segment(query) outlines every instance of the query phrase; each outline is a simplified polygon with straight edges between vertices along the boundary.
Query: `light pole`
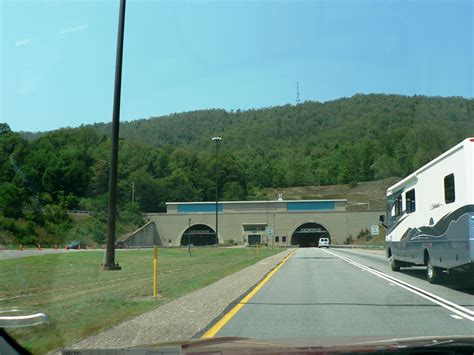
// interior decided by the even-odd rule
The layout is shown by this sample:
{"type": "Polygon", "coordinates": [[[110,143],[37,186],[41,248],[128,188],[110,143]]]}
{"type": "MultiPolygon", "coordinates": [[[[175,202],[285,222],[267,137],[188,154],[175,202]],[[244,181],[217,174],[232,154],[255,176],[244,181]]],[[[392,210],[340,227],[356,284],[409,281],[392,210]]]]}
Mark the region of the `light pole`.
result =
{"type": "Polygon", "coordinates": [[[123,48],[124,32],[125,16],[126,0],[121,0],[120,4],[118,28],[117,49],[116,56],[115,79],[113,108],[112,129],[112,143],[111,162],[109,180],[108,218],[108,229],[106,251],[106,260],[103,266],[103,270],[120,270],[121,268],[118,263],[115,263],[116,210],[117,200],[117,185],[118,151],[119,124],[120,118],[121,85],[122,77],[122,68],[123,48]]]}
{"type": "Polygon", "coordinates": [[[189,256],[191,256],[191,252],[190,235],[191,219],[190,217],[188,220],[188,252],[189,256]]]}
{"type": "Polygon", "coordinates": [[[219,143],[222,139],[223,138],[217,136],[212,138],[212,139],[216,144],[216,173],[215,180],[216,178],[215,189],[215,201],[216,199],[215,206],[215,210],[216,216],[215,214],[216,224],[216,237],[215,235],[216,241],[216,246],[219,244],[218,239],[218,157],[219,143]]]}

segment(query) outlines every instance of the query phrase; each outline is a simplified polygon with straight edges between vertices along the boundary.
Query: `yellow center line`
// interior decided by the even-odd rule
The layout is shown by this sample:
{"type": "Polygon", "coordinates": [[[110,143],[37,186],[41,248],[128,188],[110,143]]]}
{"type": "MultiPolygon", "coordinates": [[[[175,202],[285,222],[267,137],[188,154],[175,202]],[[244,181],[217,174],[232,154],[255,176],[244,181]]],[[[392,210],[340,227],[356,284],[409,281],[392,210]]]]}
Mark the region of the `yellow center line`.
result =
{"type": "Polygon", "coordinates": [[[293,250],[290,254],[285,257],[280,264],[269,273],[267,275],[247,296],[226,314],[213,326],[201,337],[204,338],[210,338],[214,337],[221,328],[225,326],[225,324],[229,322],[242,307],[259,291],[269,280],[286,262],[289,258],[296,250],[293,250]]]}

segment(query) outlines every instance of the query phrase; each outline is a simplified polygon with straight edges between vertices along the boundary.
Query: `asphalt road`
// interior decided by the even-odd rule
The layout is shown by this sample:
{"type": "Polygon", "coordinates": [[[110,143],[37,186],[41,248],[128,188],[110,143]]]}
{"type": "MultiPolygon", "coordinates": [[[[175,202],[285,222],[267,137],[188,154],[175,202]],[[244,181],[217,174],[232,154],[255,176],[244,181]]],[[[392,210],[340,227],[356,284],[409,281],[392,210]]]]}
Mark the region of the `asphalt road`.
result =
{"type": "Polygon", "coordinates": [[[425,268],[406,269],[401,272],[392,272],[384,256],[370,254],[351,250],[305,248],[298,249],[262,288],[220,329],[215,336],[238,336],[256,339],[299,339],[319,337],[383,337],[447,335],[474,335],[474,284],[464,280],[458,285],[431,285],[425,279],[425,268]]]}

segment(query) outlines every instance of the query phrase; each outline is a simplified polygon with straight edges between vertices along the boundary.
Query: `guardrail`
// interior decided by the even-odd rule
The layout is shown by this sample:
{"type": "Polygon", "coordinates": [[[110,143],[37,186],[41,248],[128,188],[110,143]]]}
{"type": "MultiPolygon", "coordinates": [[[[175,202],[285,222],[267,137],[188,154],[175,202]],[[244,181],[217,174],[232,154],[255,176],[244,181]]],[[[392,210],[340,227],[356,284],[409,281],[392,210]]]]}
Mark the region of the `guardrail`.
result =
{"type": "Polygon", "coordinates": [[[82,210],[66,210],[67,213],[74,214],[89,215],[90,213],[90,211],[82,210]]]}

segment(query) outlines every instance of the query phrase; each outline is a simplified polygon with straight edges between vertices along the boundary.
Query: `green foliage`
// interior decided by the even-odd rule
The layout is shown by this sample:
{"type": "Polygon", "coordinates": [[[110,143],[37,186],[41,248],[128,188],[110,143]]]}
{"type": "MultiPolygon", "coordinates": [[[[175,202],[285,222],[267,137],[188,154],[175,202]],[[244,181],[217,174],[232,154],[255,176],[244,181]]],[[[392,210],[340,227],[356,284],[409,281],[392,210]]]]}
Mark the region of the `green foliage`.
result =
{"type": "MultiPolygon", "coordinates": [[[[388,95],[356,95],[352,97],[322,103],[309,101],[295,106],[288,105],[257,110],[228,112],[223,110],[206,110],[122,123],[120,128],[118,186],[119,234],[126,231],[126,225],[137,226],[144,222],[139,212],[165,212],[167,201],[212,201],[215,197],[216,147],[210,138],[216,135],[221,136],[217,191],[220,199],[230,200],[263,199],[262,188],[339,184],[351,184],[394,176],[405,176],[465,138],[474,135],[473,99],[388,95]]],[[[0,124],[0,232],[22,239],[63,241],[77,234],[101,244],[105,239],[110,149],[110,124],[99,124],[38,134],[23,133],[24,137],[11,131],[7,125],[0,124]],[[67,209],[85,209],[93,212],[90,218],[80,229],[75,229],[67,213],[67,209]]]]}

